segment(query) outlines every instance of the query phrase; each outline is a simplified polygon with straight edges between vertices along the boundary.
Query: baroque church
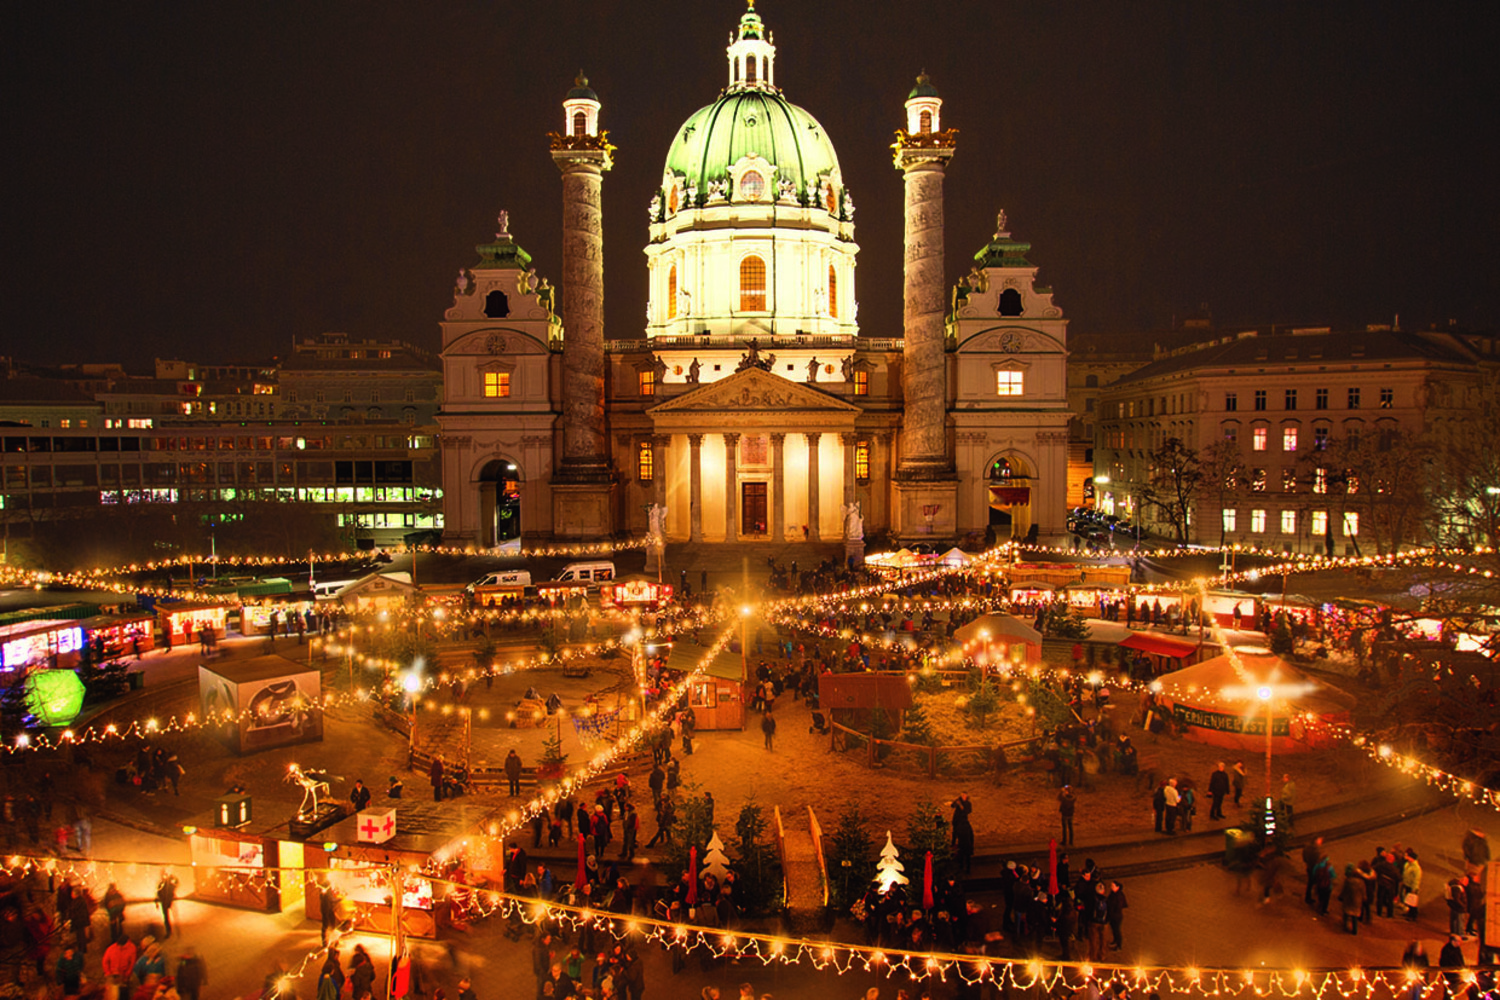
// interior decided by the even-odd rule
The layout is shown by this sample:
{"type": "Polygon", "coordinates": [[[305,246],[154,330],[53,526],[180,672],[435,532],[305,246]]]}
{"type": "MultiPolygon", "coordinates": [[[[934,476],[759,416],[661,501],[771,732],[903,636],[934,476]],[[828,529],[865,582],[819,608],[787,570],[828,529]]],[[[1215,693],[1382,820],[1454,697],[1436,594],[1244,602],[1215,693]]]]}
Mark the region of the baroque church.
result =
{"type": "Polygon", "coordinates": [[[564,99],[561,131],[551,134],[551,155],[562,176],[564,256],[560,288],[539,277],[502,215],[495,239],[478,246],[479,261],[461,272],[442,326],[444,397],[440,417],[446,540],[481,546],[642,536],[654,527],[670,542],[834,542],[885,533],[900,542],[1064,537],[1067,458],[1066,321],[1000,214],[996,233],[955,288],[945,281],[943,180],[957,137],[942,121],[942,99],[925,75],[918,77],[892,148],[905,188],[904,314],[901,338],[862,337],[858,320],[855,206],[831,138],[813,114],[787,100],[777,82],[773,39],[750,2],[727,47],[727,83],[715,101],[690,115],[674,135],[650,203],[645,275],[650,300],[644,329],[604,331],[601,200],[614,149],[600,126],[601,101],[582,77],[564,99]]]}

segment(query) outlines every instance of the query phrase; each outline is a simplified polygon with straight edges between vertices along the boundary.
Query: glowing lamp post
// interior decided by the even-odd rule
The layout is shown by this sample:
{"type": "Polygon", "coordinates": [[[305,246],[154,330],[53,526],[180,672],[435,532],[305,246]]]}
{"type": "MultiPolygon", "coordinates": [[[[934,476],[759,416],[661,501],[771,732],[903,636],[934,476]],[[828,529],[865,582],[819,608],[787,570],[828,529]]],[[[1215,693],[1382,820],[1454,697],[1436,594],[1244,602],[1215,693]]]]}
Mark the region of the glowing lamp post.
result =
{"type": "Polygon", "coordinates": [[[1262,684],[1257,690],[1257,695],[1266,705],[1266,733],[1265,756],[1266,790],[1267,806],[1269,810],[1272,794],[1272,760],[1273,746],[1272,739],[1273,717],[1273,688],[1268,684],[1262,684]]]}

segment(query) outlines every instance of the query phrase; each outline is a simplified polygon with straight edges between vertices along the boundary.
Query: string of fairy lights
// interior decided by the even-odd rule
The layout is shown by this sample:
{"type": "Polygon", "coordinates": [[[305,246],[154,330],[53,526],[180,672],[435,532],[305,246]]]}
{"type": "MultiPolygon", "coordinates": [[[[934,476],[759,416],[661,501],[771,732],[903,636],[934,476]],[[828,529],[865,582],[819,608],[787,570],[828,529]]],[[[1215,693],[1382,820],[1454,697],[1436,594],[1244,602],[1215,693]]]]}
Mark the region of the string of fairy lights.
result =
{"type": "MultiPolygon", "coordinates": [[[[1347,1000],[1399,995],[1433,998],[1445,995],[1444,975],[1450,973],[1466,986],[1478,981],[1477,969],[1421,970],[1392,966],[1294,967],[1131,964],[965,954],[936,950],[923,951],[702,926],[692,922],[625,913],[507,893],[426,874],[434,909],[446,903],[453,918],[463,922],[494,917],[533,926],[544,923],[574,935],[587,929],[620,941],[763,966],[806,967],[824,974],[867,973],[899,981],[977,984],[990,983],[1001,989],[1052,991],[1092,981],[1103,992],[1118,983],[1131,990],[1179,993],[1209,997],[1322,998],[1335,994],[1347,1000]]],[[[414,875],[399,865],[366,862],[358,867],[259,867],[191,865],[194,880],[213,879],[217,888],[261,888],[295,879],[318,880],[358,877],[408,884],[414,875]]],[[[76,881],[98,895],[104,885],[143,873],[183,868],[120,861],[11,856],[4,859],[3,872],[18,880],[34,873],[76,881]]],[[[282,983],[290,987],[330,952],[326,946],[310,949],[284,971],[282,983]]],[[[390,905],[356,902],[355,925],[379,911],[390,912],[390,905]]]]}

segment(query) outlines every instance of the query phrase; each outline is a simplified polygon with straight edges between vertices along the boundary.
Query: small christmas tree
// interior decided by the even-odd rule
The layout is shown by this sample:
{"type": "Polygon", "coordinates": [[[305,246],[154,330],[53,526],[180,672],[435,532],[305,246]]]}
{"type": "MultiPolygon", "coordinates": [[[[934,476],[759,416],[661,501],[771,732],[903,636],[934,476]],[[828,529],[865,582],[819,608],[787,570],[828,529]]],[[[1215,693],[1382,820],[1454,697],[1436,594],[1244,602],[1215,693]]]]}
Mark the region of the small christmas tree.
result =
{"type": "Polygon", "coordinates": [[[542,755],[538,763],[537,774],[539,779],[545,781],[555,781],[561,778],[565,771],[567,755],[562,751],[562,742],[559,734],[555,729],[552,734],[544,739],[542,755]]]}
{"type": "Polygon", "coordinates": [[[712,874],[721,884],[728,873],[728,858],[721,840],[716,831],[707,844],[705,853],[702,860],[703,866],[702,870],[704,874],[712,874]]]}
{"type": "Polygon", "coordinates": [[[905,712],[902,728],[902,737],[905,742],[927,746],[935,746],[936,740],[930,721],[920,700],[914,698],[911,707],[905,712]]]}
{"type": "Polygon", "coordinates": [[[906,885],[910,880],[902,874],[904,867],[899,860],[899,852],[894,844],[890,831],[887,832],[887,844],[881,849],[880,859],[877,863],[874,881],[885,891],[896,885],[906,885]]]}

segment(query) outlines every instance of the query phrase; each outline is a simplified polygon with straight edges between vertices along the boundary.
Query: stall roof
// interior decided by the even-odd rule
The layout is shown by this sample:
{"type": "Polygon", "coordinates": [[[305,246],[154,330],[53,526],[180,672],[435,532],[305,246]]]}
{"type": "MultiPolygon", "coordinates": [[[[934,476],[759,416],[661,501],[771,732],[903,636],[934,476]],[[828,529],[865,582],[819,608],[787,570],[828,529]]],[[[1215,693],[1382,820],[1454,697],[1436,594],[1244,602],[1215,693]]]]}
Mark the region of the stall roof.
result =
{"type": "Polygon", "coordinates": [[[1185,640],[1180,640],[1164,636],[1146,633],[1133,633],[1118,643],[1119,646],[1137,650],[1151,654],[1177,658],[1187,657],[1200,648],[1201,643],[1185,640]]]}
{"type": "Polygon", "coordinates": [[[1041,633],[1014,616],[996,613],[990,613],[981,616],[968,624],[956,630],[954,634],[959,641],[966,643],[980,637],[981,633],[1018,639],[1038,645],[1044,641],[1041,633]]]}
{"type": "MultiPolygon", "coordinates": [[[[707,652],[707,648],[685,640],[679,640],[673,646],[666,663],[668,669],[686,674],[696,669],[707,652]]],[[[708,664],[705,671],[708,675],[720,679],[738,681],[743,679],[744,665],[740,654],[730,652],[726,649],[718,653],[708,664]]]]}
{"type": "Polygon", "coordinates": [[[318,671],[317,667],[291,659],[279,654],[268,654],[243,660],[228,660],[201,667],[234,683],[250,683],[281,677],[318,671]]]}
{"type": "MultiPolygon", "coordinates": [[[[382,860],[384,855],[395,853],[430,856],[470,836],[477,836],[502,810],[472,803],[464,798],[436,803],[415,797],[399,799],[381,799],[371,804],[378,808],[390,808],[396,811],[396,835],[382,844],[358,842],[358,814],[350,816],[308,838],[314,843],[335,842],[340,845],[337,856],[366,860],[382,860]]],[[[347,796],[347,786],[334,789],[334,797],[347,796]]]]}
{"type": "Polygon", "coordinates": [[[822,708],[867,709],[878,708],[903,711],[911,707],[913,700],[911,686],[904,675],[864,673],[850,673],[844,674],[824,673],[819,678],[819,703],[822,708]]]}
{"type": "Polygon", "coordinates": [[[41,620],[70,620],[87,618],[98,614],[98,605],[83,603],[74,603],[65,605],[18,610],[0,614],[0,627],[41,620]]]}
{"type": "Polygon", "coordinates": [[[1277,699],[1276,714],[1283,715],[1289,710],[1298,713],[1307,712],[1319,715],[1350,711],[1356,699],[1339,688],[1320,682],[1289,662],[1274,654],[1235,650],[1233,660],[1228,653],[1162,676],[1158,678],[1168,691],[1178,692],[1169,696],[1170,701],[1193,704],[1195,691],[1209,697],[1228,698],[1228,704],[1237,704],[1236,698],[1224,695],[1225,688],[1239,693],[1238,702],[1251,705],[1258,704],[1254,687],[1263,683],[1289,686],[1293,692],[1277,699]]]}

